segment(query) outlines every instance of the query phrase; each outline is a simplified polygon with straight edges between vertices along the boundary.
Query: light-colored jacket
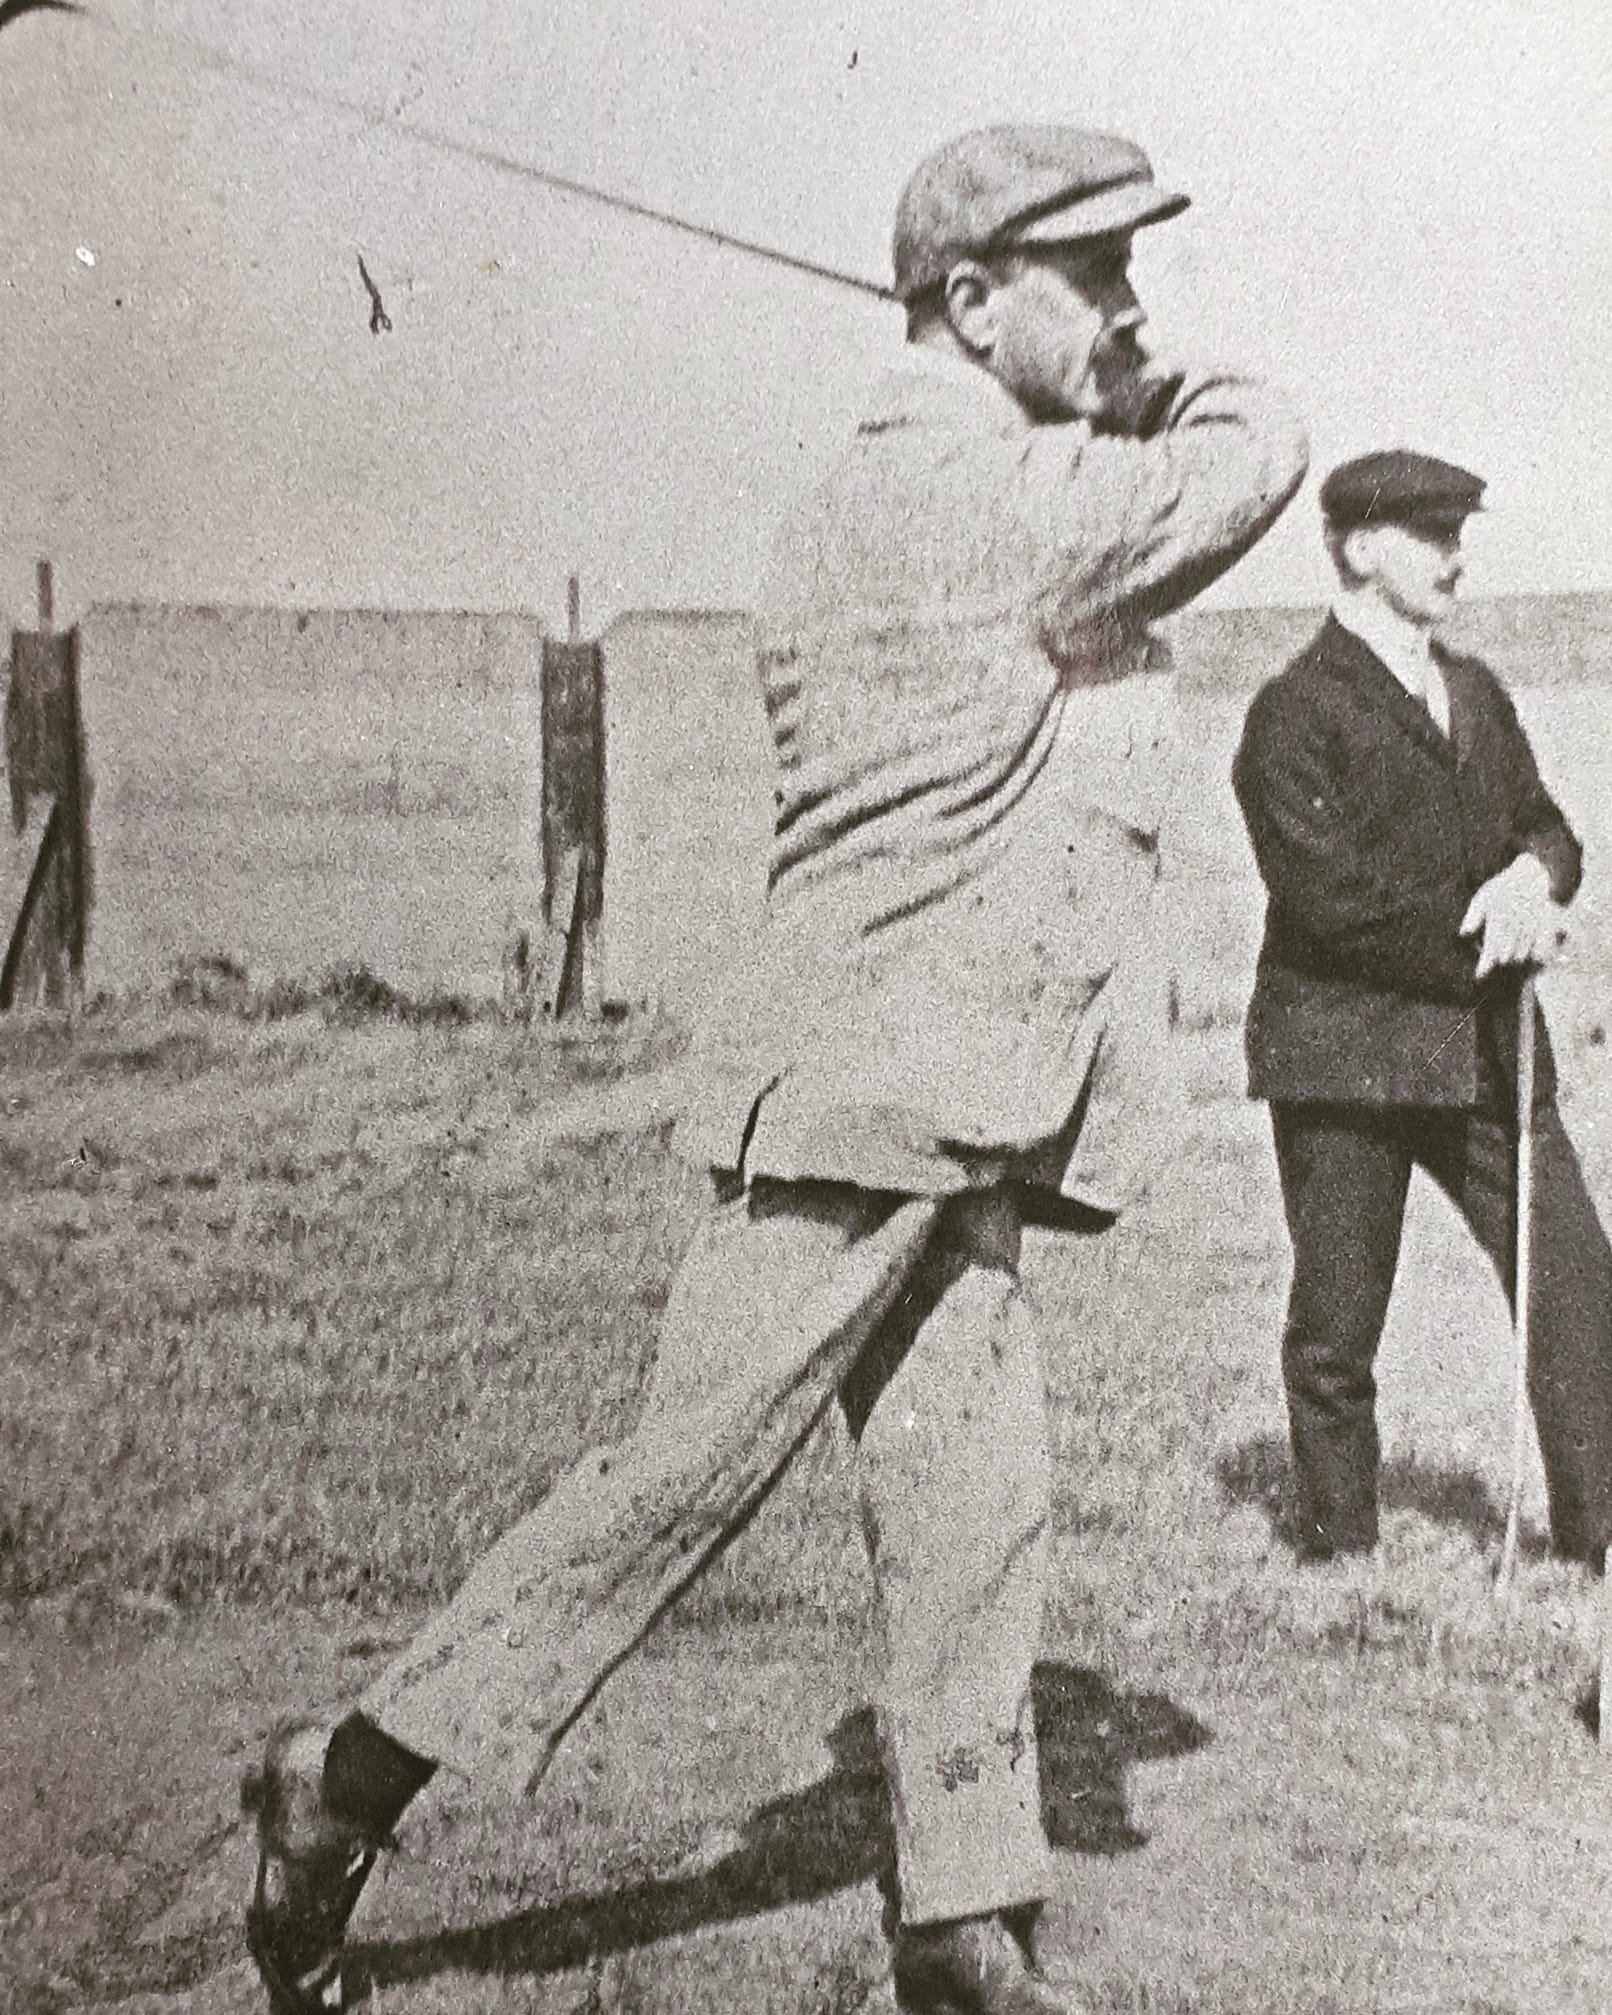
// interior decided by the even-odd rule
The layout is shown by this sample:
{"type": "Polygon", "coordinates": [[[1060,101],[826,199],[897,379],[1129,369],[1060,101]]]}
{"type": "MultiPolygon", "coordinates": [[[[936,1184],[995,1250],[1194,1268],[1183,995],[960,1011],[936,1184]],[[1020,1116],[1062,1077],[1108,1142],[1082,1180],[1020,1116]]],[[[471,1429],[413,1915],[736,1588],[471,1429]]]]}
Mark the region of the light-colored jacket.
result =
{"type": "Polygon", "coordinates": [[[1285,405],[1267,389],[1223,374],[1187,379],[1152,439],[1095,435],[1086,424],[1034,425],[987,371],[915,353],[912,366],[890,374],[835,471],[785,526],[759,619],[758,671],[778,757],[776,830],[761,940],[701,1036],[704,1090],[682,1133],[683,1150],[714,1167],[942,1194],[1017,1174],[1106,1208],[1128,1190],[1134,1094],[1157,1067],[1157,1043],[1126,1060],[1127,1036],[1162,1024],[1162,995],[1144,914],[1156,884],[1169,768],[1172,679],[1147,625],[1186,602],[1257,542],[1296,490],[1307,461],[1302,433],[1285,405]]]}

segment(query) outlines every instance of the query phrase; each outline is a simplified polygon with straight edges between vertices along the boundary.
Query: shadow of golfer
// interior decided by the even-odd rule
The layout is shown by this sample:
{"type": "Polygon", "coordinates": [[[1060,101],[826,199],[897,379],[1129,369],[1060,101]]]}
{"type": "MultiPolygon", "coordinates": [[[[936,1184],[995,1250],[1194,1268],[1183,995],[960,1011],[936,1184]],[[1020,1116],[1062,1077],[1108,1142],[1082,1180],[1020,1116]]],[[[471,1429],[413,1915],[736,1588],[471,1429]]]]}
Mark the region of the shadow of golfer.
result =
{"type": "MultiPolygon", "coordinates": [[[[481,1925],[396,1943],[354,1946],[348,1976],[361,1990],[423,1980],[446,1971],[503,1976],[543,1976],[577,1968],[599,1957],[821,1897],[871,1879],[891,1894],[894,1851],[888,1800],[870,1708],[845,1715],[829,1739],[833,1767],[820,1782],[760,1807],[745,1824],[740,1846],[709,1869],[557,1901],[481,1925]]],[[[1145,1843],[1127,1814],[1126,1773],[1134,1763],[1189,1754],[1210,1741],[1210,1730],[1162,1694],[1117,1691],[1091,1671],[1051,1662],[1036,1668],[1033,1691],[1041,1759],[1043,1817],[1053,1845],[1078,1852],[1114,1856],[1145,1843]]]]}
{"type": "MultiPolygon", "coordinates": [[[[1432,1524],[1466,1532],[1481,1550],[1501,1545],[1506,1517],[1484,1478],[1468,1464],[1431,1462],[1403,1453],[1383,1461],[1379,1477],[1379,1504],[1384,1511],[1409,1510],[1432,1524]]],[[[1297,1535],[1290,1450],[1284,1438],[1262,1434],[1221,1455],[1216,1466],[1222,1496],[1231,1505],[1258,1509],[1267,1515],[1276,1540],[1296,1551],[1297,1535]]],[[[1520,1528],[1520,1546],[1526,1555],[1547,1553],[1548,1538],[1525,1519],[1520,1528]]]]}

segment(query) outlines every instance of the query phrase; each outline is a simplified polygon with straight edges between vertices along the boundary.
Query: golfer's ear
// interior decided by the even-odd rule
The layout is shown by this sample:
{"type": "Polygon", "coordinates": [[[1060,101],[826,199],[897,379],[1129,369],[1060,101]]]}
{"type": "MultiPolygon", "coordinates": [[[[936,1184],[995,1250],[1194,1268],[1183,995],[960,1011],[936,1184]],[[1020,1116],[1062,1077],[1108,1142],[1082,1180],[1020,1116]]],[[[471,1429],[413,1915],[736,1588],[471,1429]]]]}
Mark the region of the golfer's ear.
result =
{"type": "Polygon", "coordinates": [[[963,261],[950,270],[945,281],[945,305],[947,318],[955,334],[969,350],[979,355],[987,354],[995,342],[999,320],[996,283],[989,269],[975,261],[963,261]]]}

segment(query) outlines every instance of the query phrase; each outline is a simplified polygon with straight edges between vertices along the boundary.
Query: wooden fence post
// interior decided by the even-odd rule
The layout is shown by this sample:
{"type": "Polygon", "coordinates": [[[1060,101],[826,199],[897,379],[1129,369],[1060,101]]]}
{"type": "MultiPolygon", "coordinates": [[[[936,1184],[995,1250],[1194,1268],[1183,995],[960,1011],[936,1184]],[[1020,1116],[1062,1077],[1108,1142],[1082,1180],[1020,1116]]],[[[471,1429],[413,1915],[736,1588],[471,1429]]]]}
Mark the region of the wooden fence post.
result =
{"type": "Polygon", "coordinates": [[[65,1008],[73,1016],[81,1005],[92,895],[89,824],[89,792],[80,695],[80,633],[76,626],[63,636],[54,631],[53,572],[48,559],[38,563],[39,629],[13,632],[5,706],[5,757],[15,832],[27,836],[38,821],[38,839],[27,839],[27,879],[0,919],[6,949],[0,965],[0,1010],[9,1009],[19,997],[65,1008]],[[49,799],[48,815],[35,815],[34,800],[49,799]]]}
{"type": "Polygon", "coordinates": [[[599,643],[582,641],[580,634],[580,583],[574,574],[569,582],[569,642],[543,642],[541,700],[543,905],[548,944],[542,962],[543,1007],[555,1019],[598,1014],[597,936],[602,914],[606,834],[605,803],[606,773],[603,658],[599,643]]]}

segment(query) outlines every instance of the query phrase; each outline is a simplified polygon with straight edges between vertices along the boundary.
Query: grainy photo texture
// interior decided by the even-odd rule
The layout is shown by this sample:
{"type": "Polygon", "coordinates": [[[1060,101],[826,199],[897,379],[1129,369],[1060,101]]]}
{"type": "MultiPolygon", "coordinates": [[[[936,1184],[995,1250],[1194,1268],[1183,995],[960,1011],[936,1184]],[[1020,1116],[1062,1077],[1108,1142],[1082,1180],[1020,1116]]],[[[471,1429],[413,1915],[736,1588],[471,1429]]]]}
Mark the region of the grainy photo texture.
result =
{"type": "Polygon", "coordinates": [[[6,788],[0,909],[0,2005],[21,2015],[648,2015],[1598,2015],[1610,1998],[1612,1543],[1612,496],[1606,481],[1612,30],[1591,0],[930,4],[584,0],[6,0],[0,7],[0,648],[6,788]]]}

